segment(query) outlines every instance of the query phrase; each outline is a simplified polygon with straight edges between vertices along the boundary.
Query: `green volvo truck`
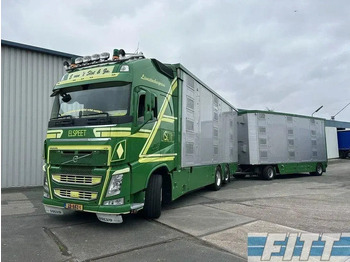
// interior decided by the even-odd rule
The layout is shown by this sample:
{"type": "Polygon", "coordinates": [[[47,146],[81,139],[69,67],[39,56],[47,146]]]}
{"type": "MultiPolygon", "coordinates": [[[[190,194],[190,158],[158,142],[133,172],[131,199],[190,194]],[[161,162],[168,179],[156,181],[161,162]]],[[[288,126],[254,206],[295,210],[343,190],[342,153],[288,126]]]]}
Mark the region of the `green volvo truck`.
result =
{"type": "Polygon", "coordinates": [[[121,49],[115,49],[111,58],[109,53],[75,58],[64,64],[67,72],[53,88],[52,96],[54,101],[44,146],[44,185],[43,202],[46,212],[50,214],[61,215],[70,210],[96,213],[99,220],[110,223],[122,223],[122,214],[136,213],[141,210],[147,218],[156,218],[160,217],[162,204],[169,202],[193,190],[206,186],[219,190],[222,184],[230,182],[230,175],[237,170],[237,110],[180,64],[164,64],[155,59],[146,59],[142,53],[130,54],[121,49]]]}

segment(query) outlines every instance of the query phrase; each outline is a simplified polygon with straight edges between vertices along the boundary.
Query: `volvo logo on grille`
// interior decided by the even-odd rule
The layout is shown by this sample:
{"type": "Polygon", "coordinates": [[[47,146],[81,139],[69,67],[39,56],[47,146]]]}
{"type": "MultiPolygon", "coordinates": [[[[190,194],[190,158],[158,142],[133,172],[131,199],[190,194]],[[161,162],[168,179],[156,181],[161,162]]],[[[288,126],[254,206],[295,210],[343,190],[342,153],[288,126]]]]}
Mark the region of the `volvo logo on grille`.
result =
{"type": "Polygon", "coordinates": [[[81,156],[77,155],[73,156],[73,157],[72,159],[62,163],[62,164],[66,164],[71,162],[76,163],[78,160],[89,156],[93,154],[91,153],[87,154],[81,156]]]}

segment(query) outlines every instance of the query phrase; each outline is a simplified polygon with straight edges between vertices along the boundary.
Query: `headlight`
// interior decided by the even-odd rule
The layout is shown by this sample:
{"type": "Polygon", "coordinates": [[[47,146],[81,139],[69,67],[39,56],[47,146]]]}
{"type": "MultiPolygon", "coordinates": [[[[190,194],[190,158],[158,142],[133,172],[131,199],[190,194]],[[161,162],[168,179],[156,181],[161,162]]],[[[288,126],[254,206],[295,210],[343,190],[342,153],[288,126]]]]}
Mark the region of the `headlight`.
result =
{"type": "Polygon", "coordinates": [[[45,172],[44,178],[43,187],[45,192],[49,192],[49,189],[47,179],[46,173],[45,172]]]}
{"type": "Polygon", "coordinates": [[[116,195],[120,194],[120,191],[122,183],[123,178],[123,174],[120,174],[112,176],[109,186],[106,196],[107,197],[116,195]]]}

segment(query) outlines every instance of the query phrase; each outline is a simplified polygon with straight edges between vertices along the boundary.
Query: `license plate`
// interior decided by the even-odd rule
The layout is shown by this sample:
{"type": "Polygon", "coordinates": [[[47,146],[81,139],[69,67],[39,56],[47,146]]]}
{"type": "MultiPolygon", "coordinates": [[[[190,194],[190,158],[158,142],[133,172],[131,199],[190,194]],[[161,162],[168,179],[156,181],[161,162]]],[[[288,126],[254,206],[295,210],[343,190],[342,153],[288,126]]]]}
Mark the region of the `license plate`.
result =
{"type": "Polygon", "coordinates": [[[83,205],[79,204],[66,203],[65,206],[66,209],[69,209],[82,211],[83,209],[83,205]]]}

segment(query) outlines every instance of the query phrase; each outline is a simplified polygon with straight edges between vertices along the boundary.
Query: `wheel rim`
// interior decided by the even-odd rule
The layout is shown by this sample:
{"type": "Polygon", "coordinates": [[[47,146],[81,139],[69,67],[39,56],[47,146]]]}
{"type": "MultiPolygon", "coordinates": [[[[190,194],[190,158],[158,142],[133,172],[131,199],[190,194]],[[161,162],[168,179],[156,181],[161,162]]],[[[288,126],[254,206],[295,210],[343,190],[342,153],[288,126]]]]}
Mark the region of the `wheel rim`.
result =
{"type": "Polygon", "coordinates": [[[269,168],[267,174],[268,172],[268,177],[271,178],[273,177],[273,173],[274,173],[272,168],[269,168]]]}
{"type": "Polygon", "coordinates": [[[227,167],[225,167],[225,181],[227,182],[229,179],[229,171],[227,167]]]}
{"type": "Polygon", "coordinates": [[[216,185],[219,186],[221,185],[221,175],[219,171],[217,171],[216,174],[216,185]]]}
{"type": "Polygon", "coordinates": [[[322,173],[322,167],[319,165],[317,168],[317,173],[320,174],[322,173]]]}

